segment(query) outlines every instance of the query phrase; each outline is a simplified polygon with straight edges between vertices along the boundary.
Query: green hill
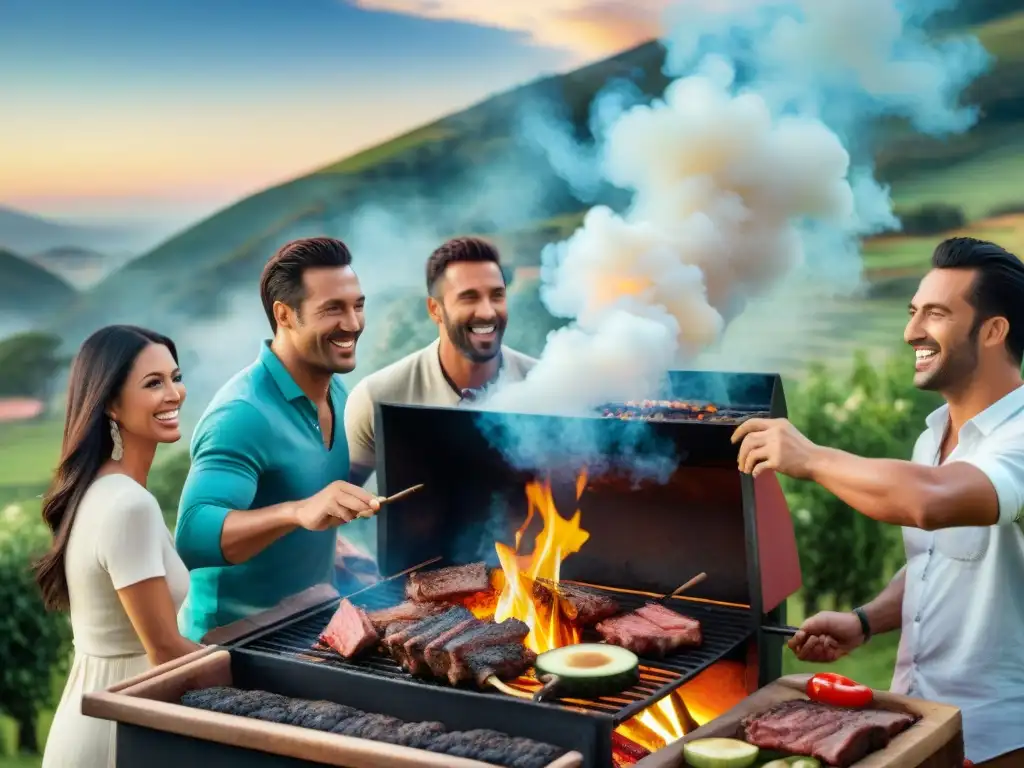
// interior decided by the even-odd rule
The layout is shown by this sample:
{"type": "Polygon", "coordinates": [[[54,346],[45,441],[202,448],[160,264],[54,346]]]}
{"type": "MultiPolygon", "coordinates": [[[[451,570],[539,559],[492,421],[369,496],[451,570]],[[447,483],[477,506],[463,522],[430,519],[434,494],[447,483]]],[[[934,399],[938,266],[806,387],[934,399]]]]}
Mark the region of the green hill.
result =
{"type": "MultiPolygon", "coordinates": [[[[258,273],[271,251],[291,237],[325,233],[349,239],[358,223],[353,217],[363,206],[420,200],[416,215],[435,226],[439,235],[470,231],[495,235],[516,267],[537,266],[541,247],[570,233],[592,200],[582,201],[535,150],[515,140],[515,128],[526,107],[559,103],[581,137],[586,137],[589,107],[596,93],[615,78],[630,79],[646,94],[660,94],[668,80],[660,73],[665,50],[652,42],[580,70],[530,83],[309,174],[250,196],[210,217],[127,265],[82,296],[58,324],[83,335],[101,323],[128,320],[151,323],[173,333],[179,325],[222,312],[227,296],[241,289],[255,291],[258,273]],[[544,197],[521,207],[516,201],[530,197],[519,190],[491,189],[492,194],[508,194],[511,200],[499,218],[481,215],[472,204],[472,190],[500,186],[506,168],[515,168],[533,180],[544,197]],[[468,200],[464,207],[451,204],[452,197],[468,200]]],[[[876,157],[880,178],[892,184],[898,213],[936,202],[958,205],[971,219],[1024,203],[1018,181],[1024,174],[1024,11],[994,16],[1009,6],[1002,0],[978,0],[970,20],[989,19],[973,29],[998,60],[997,66],[971,86],[964,100],[981,106],[982,119],[970,133],[949,139],[925,139],[901,126],[888,126],[889,137],[876,157]]],[[[387,253],[356,253],[363,263],[389,258],[387,253]]],[[[615,203],[613,191],[600,190],[597,200],[615,203]]],[[[395,291],[393,301],[407,301],[408,292],[395,291]]],[[[542,341],[547,324],[536,332],[542,341]]]]}
{"type": "Polygon", "coordinates": [[[49,271],[8,251],[0,249],[0,273],[3,277],[0,289],[0,325],[8,323],[24,326],[50,322],[54,316],[69,305],[77,293],[69,284],[49,271]]]}

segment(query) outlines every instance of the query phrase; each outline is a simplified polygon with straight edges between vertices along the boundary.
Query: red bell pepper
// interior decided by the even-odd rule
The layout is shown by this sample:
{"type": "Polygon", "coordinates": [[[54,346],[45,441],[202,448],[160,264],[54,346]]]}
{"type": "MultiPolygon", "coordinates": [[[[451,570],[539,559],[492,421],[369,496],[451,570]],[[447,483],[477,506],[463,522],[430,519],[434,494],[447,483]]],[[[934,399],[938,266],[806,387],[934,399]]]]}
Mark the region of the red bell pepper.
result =
{"type": "Polygon", "coordinates": [[[842,675],[827,672],[814,674],[808,681],[806,688],[806,692],[809,698],[815,701],[836,706],[855,708],[864,708],[873,701],[873,692],[869,687],[858,683],[842,675]]]}

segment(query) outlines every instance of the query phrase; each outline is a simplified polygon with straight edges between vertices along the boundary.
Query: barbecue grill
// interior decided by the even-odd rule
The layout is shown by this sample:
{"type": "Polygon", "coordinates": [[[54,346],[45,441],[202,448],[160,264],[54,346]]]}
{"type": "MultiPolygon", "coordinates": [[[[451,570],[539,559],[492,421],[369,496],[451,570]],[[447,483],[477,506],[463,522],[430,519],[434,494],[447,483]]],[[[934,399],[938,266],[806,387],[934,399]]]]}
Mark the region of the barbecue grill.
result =
{"type": "MultiPolygon", "coordinates": [[[[584,429],[604,446],[605,471],[593,474],[578,501],[574,480],[593,458],[553,450],[545,461],[557,507],[567,513],[577,507],[590,539],[562,563],[561,580],[609,594],[626,610],[670,593],[698,571],[708,574],[704,582],[669,604],[703,623],[704,645],[659,659],[641,659],[641,681],[616,696],[551,703],[517,702],[523,706],[556,710],[579,726],[548,740],[582,752],[588,766],[612,766],[612,731],[722,659],[740,660],[746,666],[750,692],[781,676],[781,641],[777,629],[785,624],[785,599],[800,587],[799,565],[791,521],[778,481],[768,474],[756,480],[736,470],[737,449],[729,439],[738,422],[751,416],[786,416],[785,396],[778,375],[672,372],[665,400],[609,405],[587,418],[502,413],[502,428],[518,435],[565,434],[584,429]],[[638,480],[622,470],[655,456],[675,465],[668,478],[638,480]],[[649,439],[636,442],[637,420],[650,432],[649,439]],[[584,738],[566,744],[569,731],[584,738]]],[[[495,540],[509,544],[526,515],[525,485],[539,476],[496,446],[486,423],[495,416],[471,410],[379,403],[376,407],[377,473],[380,492],[386,496],[422,482],[425,489],[383,509],[377,517],[380,573],[391,574],[483,560],[496,567],[495,540]]],[[[446,684],[412,677],[387,656],[373,655],[349,661],[313,647],[337,604],[331,601],[232,643],[233,650],[256,663],[292,660],[297,678],[335,672],[359,676],[361,685],[387,699],[411,687],[438,694],[437,707],[466,718],[497,704],[508,706],[510,697],[496,692],[452,692],[446,684]]],[[[349,596],[350,601],[370,611],[395,605],[403,600],[404,578],[388,579],[349,596]]]]}

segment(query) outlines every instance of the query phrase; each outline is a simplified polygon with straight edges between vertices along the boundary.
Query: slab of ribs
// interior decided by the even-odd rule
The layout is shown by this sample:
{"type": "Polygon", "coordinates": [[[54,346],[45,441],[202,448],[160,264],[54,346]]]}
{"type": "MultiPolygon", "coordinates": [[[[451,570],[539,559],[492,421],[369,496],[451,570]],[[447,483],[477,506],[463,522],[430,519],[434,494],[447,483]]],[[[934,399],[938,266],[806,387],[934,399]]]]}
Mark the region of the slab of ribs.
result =
{"type": "Polygon", "coordinates": [[[891,739],[915,723],[920,718],[916,715],[877,709],[852,709],[836,707],[808,700],[794,700],[781,703],[759,714],[749,716],[741,722],[744,740],[762,749],[776,750],[796,755],[810,755],[829,765],[844,768],[855,763],[874,751],[885,748],[891,739]]]}
{"type": "MultiPolygon", "coordinates": [[[[482,687],[491,676],[507,682],[528,672],[537,656],[523,644],[530,628],[514,617],[500,622],[476,617],[466,605],[480,605],[480,596],[494,592],[490,572],[483,561],[410,574],[405,587],[406,602],[370,613],[344,598],[319,637],[319,644],[350,660],[373,650],[384,651],[412,675],[446,681],[453,686],[465,683],[482,687]]],[[[700,622],[653,602],[625,614],[613,598],[587,588],[540,579],[532,583],[533,598],[581,628],[593,628],[606,642],[628,648],[643,657],[659,657],[703,643],[700,622]]]]}
{"type": "Polygon", "coordinates": [[[231,687],[212,687],[186,692],[181,698],[181,704],[192,708],[296,726],[353,737],[420,749],[512,768],[545,768],[566,752],[559,747],[490,730],[448,731],[441,722],[407,722],[391,716],[366,712],[347,706],[327,701],[310,701],[257,690],[247,690],[231,687]]]}

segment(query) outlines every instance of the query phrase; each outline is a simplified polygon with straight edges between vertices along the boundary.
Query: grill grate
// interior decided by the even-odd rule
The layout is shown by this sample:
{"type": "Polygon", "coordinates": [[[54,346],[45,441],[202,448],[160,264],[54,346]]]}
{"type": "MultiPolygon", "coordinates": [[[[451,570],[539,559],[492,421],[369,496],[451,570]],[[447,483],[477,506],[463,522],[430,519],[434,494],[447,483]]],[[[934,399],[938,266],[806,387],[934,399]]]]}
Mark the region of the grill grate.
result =
{"type": "MultiPolygon", "coordinates": [[[[700,648],[686,649],[662,659],[641,659],[641,680],[637,685],[617,695],[585,700],[572,699],[553,702],[568,708],[602,714],[613,718],[616,724],[624,722],[653,704],[744,643],[755,629],[748,609],[706,604],[679,598],[669,603],[675,609],[702,622],[703,644],[700,648]]],[[[319,635],[333,614],[338,601],[332,603],[233,643],[233,647],[358,671],[378,676],[416,682],[428,686],[450,687],[447,683],[412,676],[387,655],[376,652],[348,662],[332,652],[313,649],[319,635]]],[[[350,601],[368,611],[378,610],[396,605],[404,600],[404,579],[394,579],[381,582],[348,597],[350,601]]],[[[640,607],[648,598],[642,595],[598,590],[615,599],[624,612],[640,607]]],[[[597,634],[588,629],[582,641],[601,641],[597,634]]],[[[506,695],[496,692],[486,691],[480,695],[506,695]]]]}

